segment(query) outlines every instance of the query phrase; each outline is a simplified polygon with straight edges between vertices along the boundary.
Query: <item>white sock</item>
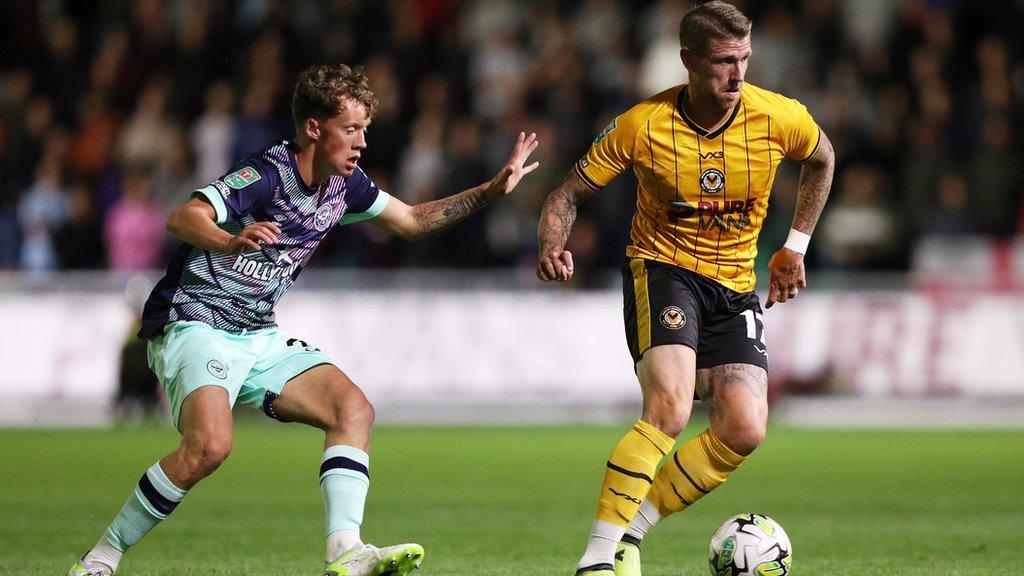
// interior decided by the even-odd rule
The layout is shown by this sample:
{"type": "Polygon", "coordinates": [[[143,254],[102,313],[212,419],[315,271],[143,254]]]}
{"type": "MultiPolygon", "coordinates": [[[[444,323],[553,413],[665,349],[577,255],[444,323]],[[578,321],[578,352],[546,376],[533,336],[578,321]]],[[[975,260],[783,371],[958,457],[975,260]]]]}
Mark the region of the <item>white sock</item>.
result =
{"type": "Polygon", "coordinates": [[[625,532],[625,528],[602,520],[595,520],[592,528],[590,537],[585,551],[577,566],[578,569],[599,564],[607,564],[614,566],[614,557],[617,545],[625,532]]]}
{"type": "Polygon", "coordinates": [[[115,572],[123,553],[115,548],[107,541],[105,537],[101,537],[97,543],[84,557],[82,562],[85,567],[90,570],[101,568],[108,569],[111,573],[115,572]]]}
{"type": "Polygon", "coordinates": [[[360,531],[369,484],[369,455],[363,450],[348,445],[333,445],[326,449],[322,458],[320,470],[320,482],[325,505],[327,542],[325,557],[328,563],[333,562],[342,554],[362,544],[360,537],[360,531]]]}
{"type": "Polygon", "coordinates": [[[661,515],[657,509],[649,500],[644,499],[638,511],[626,531],[627,534],[640,540],[643,540],[649,530],[661,520],[661,515]]]}
{"type": "Polygon", "coordinates": [[[325,561],[328,563],[332,562],[346,552],[363,544],[360,538],[360,534],[359,530],[347,530],[343,529],[331,533],[327,536],[326,557],[325,561]]]}

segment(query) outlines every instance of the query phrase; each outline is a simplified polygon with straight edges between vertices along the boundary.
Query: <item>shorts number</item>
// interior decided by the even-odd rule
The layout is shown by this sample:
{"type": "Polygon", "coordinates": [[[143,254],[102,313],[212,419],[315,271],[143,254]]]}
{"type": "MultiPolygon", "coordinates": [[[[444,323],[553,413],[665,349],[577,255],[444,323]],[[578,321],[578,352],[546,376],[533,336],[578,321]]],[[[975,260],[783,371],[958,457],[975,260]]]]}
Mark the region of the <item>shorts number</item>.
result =
{"type": "Polygon", "coordinates": [[[296,346],[303,347],[306,351],[313,352],[320,352],[320,349],[317,348],[310,345],[306,342],[295,338],[290,338],[286,341],[287,346],[296,346]]]}
{"type": "Polygon", "coordinates": [[[763,324],[763,319],[762,314],[750,309],[742,311],[742,315],[745,319],[746,323],[747,338],[760,341],[764,345],[766,345],[763,324]]]}

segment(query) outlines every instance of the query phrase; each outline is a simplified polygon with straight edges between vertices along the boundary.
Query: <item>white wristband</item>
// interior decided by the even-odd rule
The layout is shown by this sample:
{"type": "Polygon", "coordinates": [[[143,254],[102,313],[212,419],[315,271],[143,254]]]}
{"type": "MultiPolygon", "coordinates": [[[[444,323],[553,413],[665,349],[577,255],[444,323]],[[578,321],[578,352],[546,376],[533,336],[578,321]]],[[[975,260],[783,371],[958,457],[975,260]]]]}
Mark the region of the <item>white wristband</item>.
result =
{"type": "Polygon", "coordinates": [[[811,236],[795,229],[791,229],[788,237],[784,245],[784,247],[800,254],[805,254],[807,250],[811,236]]]}

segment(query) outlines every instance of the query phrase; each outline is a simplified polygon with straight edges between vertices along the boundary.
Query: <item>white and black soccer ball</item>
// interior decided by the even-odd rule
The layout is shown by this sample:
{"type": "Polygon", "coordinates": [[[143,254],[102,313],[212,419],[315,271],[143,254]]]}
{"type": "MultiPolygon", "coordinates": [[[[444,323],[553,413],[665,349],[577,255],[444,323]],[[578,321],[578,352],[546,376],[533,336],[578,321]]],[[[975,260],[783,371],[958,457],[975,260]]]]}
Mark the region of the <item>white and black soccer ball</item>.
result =
{"type": "Polygon", "coordinates": [[[712,576],[786,576],[790,571],[792,548],[788,535],[776,521],[764,515],[748,513],[735,516],[724,522],[710,539],[709,563],[712,576]]]}

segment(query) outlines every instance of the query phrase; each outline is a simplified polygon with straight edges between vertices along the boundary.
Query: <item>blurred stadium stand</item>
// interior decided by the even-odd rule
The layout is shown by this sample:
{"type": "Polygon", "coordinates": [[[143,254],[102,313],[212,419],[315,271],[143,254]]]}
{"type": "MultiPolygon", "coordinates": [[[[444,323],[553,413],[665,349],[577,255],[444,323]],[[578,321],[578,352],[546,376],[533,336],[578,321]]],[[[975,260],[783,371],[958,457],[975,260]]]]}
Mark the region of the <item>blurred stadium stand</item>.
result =
{"type": "MultiPolygon", "coordinates": [[[[33,320],[62,298],[71,310],[85,302],[95,330],[123,336],[134,313],[121,296],[131,273],[161,268],[174,245],[161,224],[170,209],[241,157],[277,139],[291,138],[290,87],[297,72],[313,62],[364,65],[381,103],[361,164],[382,187],[410,203],[429,200],[484,182],[500,167],[520,129],[539,133],[541,167],[509,198],[452,229],[414,244],[395,239],[366,224],[338,230],[320,247],[312,268],[341,274],[343,287],[416,284],[440,295],[467,281],[487,293],[531,290],[540,203],[612,117],[651,93],[684,80],[676,32],[684,1],[298,0],[5,0],[0,5],[0,289],[5,312],[17,301],[28,307],[22,321],[63,331],[62,324],[33,320]],[[434,269],[487,269],[473,274],[436,275],[434,269]],[[111,271],[79,276],[68,270],[111,271]]],[[[786,306],[772,325],[775,381],[796,390],[821,388],[826,371],[800,373],[790,320],[825,325],[841,305],[870,320],[902,317],[891,340],[896,348],[915,318],[932,327],[923,338],[961,331],[998,343],[1001,357],[986,356],[984,347],[924,353],[930,374],[888,390],[893,395],[957,395],[992,376],[943,381],[943,362],[956,355],[987,376],[991,364],[1018,378],[993,393],[1023,397],[1021,305],[1024,295],[1022,122],[1024,117],[1024,2],[949,0],[768,0],[737,2],[755,21],[749,81],[803,101],[830,137],[838,159],[834,189],[808,258],[811,287],[830,291],[786,306]]],[[[592,200],[581,213],[569,245],[577,259],[577,279],[542,298],[557,302],[574,289],[592,288],[596,299],[614,294],[634,201],[632,176],[623,176],[592,200]]],[[[761,243],[760,266],[786,236],[795,199],[798,170],[791,164],[779,172],[761,243]]],[[[603,336],[621,347],[624,395],[635,400],[619,325],[603,336]]],[[[842,374],[846,387],[873,386],[878,374],[842,374]]],[[[22,357],[26,339],[8,338],[5,354],[22,357]]],[[[297,289],[318,293],[316,275],[306,272],[297,289]]],[[[4,395],[22,385],[8,374],[0,380],[4,395]]],[[[854,355],[825,367],[833,369],[859,363],[854,355]]],[[[887,371],[907,360],[898,347],[887,371]]],[[[617,300],[599,312],[617,318],[617,300]]],[[[48,336],[40,327],[30,341],[48,336]]],[[[285,328],[292,311],[281,310],[285,328]]]]}

